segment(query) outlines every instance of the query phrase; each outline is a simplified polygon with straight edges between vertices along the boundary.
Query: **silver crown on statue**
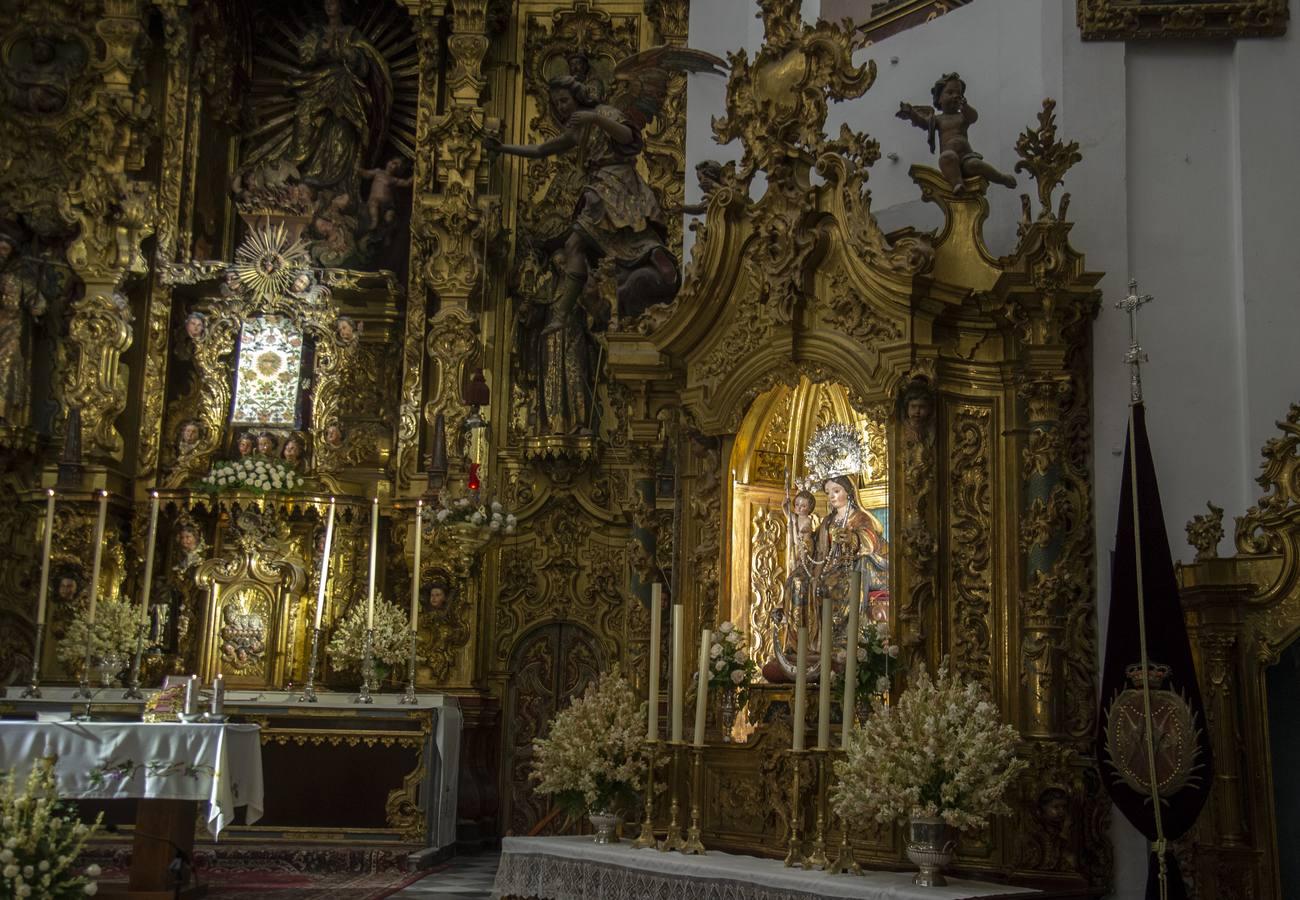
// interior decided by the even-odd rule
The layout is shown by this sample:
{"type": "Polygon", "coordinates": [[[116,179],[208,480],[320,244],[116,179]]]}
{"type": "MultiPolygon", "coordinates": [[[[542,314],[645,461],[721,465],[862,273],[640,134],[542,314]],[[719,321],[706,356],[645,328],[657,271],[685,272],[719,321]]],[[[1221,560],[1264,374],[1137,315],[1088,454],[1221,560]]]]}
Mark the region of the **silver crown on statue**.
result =
{"type": "Polygon", "coordinates": [[[819,486],[832,477],[854,475],[862,471],[865,454],[861,438],[856,429],[842,423],[832,423],[816,430],[805,452],[805,464],[808,470],[808,484],[819,486]]]}

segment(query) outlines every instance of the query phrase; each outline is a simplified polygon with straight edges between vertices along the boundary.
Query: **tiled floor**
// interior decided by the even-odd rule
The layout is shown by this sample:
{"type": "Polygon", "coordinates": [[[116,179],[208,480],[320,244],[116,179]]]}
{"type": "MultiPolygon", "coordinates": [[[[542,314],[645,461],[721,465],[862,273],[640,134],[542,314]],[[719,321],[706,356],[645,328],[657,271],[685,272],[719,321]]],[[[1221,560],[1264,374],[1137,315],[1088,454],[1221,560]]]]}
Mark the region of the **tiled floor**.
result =
{"type": "Polygon", "coordinates": [[[499,861],[499,853],[485,853],[480,855],[454,857],[446,868],[435,872],[394,895],[394,897],[445,897],[449,900],[489,900],[499,861]]]}

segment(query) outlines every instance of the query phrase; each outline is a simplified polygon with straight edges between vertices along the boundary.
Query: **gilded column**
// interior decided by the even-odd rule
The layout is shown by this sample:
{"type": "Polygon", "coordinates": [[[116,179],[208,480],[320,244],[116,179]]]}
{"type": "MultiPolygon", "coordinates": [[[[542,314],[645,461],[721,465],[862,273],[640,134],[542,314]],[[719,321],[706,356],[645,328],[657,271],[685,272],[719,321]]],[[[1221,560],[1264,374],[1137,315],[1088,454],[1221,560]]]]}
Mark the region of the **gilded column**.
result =
{"type": "Polygon", "coordinates": [[[1028,435],[1021,455],[1023,492],[1020,539],[1026,588],[1021,610],[1021,686],[1025,715],[1023,733],[1038,737],[1059,737],[1063,733],[1064,695],[1062,676],[1066,595],[1058,568],[1069,505],[1067,492],[1061,482],[1061,400],[1068,394],[1069,384],[1067,376],[1042,375],[1025,380],[1019,393],[1024,404],[1028,435]]]}

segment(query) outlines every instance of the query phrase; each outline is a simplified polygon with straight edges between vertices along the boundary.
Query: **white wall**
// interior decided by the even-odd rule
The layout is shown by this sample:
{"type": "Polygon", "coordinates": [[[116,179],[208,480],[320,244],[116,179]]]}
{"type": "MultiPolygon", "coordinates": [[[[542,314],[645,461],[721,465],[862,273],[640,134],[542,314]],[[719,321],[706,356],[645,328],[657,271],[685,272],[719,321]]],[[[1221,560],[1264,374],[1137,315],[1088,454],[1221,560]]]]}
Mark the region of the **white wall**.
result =
{"type": "MultiPolygon", "coordinates": [[[[1104,636],[1128,395],[1126,318],[1113,308],[1131,275],[1157,299],[1141,312],[1141,339],[1151,361],[1143,372],[1148,423],[1174,556],[1189,559],[1183,525],[1211,499],[1227,511],[1222,554],[1232,553],[1232,519],[1256,501],[1259,451],[1292,401],[1300,403],[1300,356],[1292,347],[1300,329],[1300,304],[1296,299],[1297,251],[1290,246],[1300,186],[1297,168],[1300,122],[1291,93],[1300,80],[1300,0],[1292,0],[1292,32],[1283,38],[1212,42],[1082,42],[1076,25],[1074,0],[978,0],[920,27],[884,40],[859,55],[876,59],[879,79],[863,99],[833,106],[827,130],[834,134],[842,121],[877,138],[899,161],[880,160],[872,175],[873,204],[883,227],[935,227],[939,214],[920,202],[906,171],[912,163],[933,163],[922,132],[893,117],[899,101],[926,102],[929,86],[942,72],[960,71],[981,117],[970,133],[976,150],[1005,171],[1015,164],[1014,137],[1035,119],[1042,97],[1056,97],[1060,137],[1079,141],[1084,159],[1068,176],[1074,244],[1105,277],[1100,285],[1106,303],[1095,325],[1095,455],[1099,625],[1104,636]]],[[[762,34],[751,0],[709,0],[692,4],[691,45],[717,52],[760,45],[762,34]]],[[[714,145],[708,119],[723,112],[722,83],[693,78],[688,101],[687,170],[702,158],[736,159],[740,148],[714,145]]],[[[1140,898],[1144,889],[1145,851],[1139,836],[1116,815],[1117,898],[1140,898]]],[[[987,239],[994,252],[1006,252],[1013,244],[1019,192],[993,187],[987,239]]],[[[815,0],[804,0],[805,17],[819,8],[815,0]]]]}

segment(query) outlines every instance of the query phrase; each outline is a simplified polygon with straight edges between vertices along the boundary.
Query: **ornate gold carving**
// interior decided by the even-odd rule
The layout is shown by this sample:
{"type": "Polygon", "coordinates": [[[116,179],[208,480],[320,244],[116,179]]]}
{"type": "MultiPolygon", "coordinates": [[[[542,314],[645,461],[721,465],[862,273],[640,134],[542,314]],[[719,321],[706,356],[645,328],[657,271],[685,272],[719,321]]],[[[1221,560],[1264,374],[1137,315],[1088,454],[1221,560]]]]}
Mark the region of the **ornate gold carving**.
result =
{"type": "Polygon", "coordinates": [[[120,460],[124,449],[123,440],[115,425],[115,418],[126,409],[127,374],[120,358],[131,342],[130,315],[126,298],[117,292],[89,294],[74,305],[68,340],[77,350],[73,367],[67,374],[64,394],[81,412],[83,450],[92,458],[120,460]]]}
{"type": "Polygon", "coordinates": [[[1300,478],[1295,477],[1300,468],[1300,456],[1296,455],[1300,443],[1300,404],[1292,404],[1285,420],[1276,423],[1284,436],[1268,439],[1263,448],[1263,472],[1255,479],[1267,492],[1236,522],[1235,539],[1238,552],[1244,554],[1258,554],[1281,551],[1282,545],[1281,535],[1295,510],[1300,507],[1300,478]]]}
{"type": "Polygon", "coordinates": [[[1077,20],[1085,40],[1186,39],[1234,38],[1277,36],[1285,33],[1289,15],[1286,0],[1221,0],[1211,3],[1186,0],[1179,2],[1143,2],[1139,0],[1080,0],[1077,10],[1077,20]]]}
{"type": "Polygon", "coordinates": [[[1189,544],[1196,550],[1195,562],[1218,558],[1218,545],[1224,535],[1222,521],[1224,510],[1211,502],[1207,502],[1208,514],[1196,515],[1186,524],[1186,532],[1189,544]]]}
{"type": "MultiPolygon", "coordinates": [[[[1053,221],[1065,219],[1069,201],[1069,193],[1062,194],[1059,212],[1053,212],[1052,194],[1061,183],[1069,169],[1082,159],[1077,142],[1060,143],[1056,137],[1055,100],[1048,98],[1043,100],[1042,109],[1038,115],[1039,129],[1027,128],[1017,139],[1015,148],[1021,159],[1015,166],[1015,172],[1026,172],[1037,184],[1040,208],[1039,220],[1053,221]]],[[[1022,206],[1026,213],[1026,219],[1021,226],[1022,232],[1026,228],[1029,205],[1028,195],[1022,195],[1022,206]]]]}
{"type": "Polygon", "coordinates": [[[784,552],[786,541],[784,517],[762,506],[755,506],[750,526],[751,548],[749,578],[753,596],[750,600],[748,630],[751,656],[760,663],[773,657],[772,637],[773,631],[773,611],[783,609],[785,575],[784,552]]]}
{"type": "Polygon", "coordinates": [[[992,679],[992,548],[988,536],[992,531],[991,463],[989,449],[992,414],[988,408],[963,404],[954,410],[951,426],[951,490],[952,618],[954,623],[953,667],[968,678],[990,686],[992,679]]]}
{"type": "Polygon", "coordinates": [[[426,766],[423,754],[420,754],[417,767],[404,777],[402,787],[391,791],[386,799],[385,806],[386,824],[391,828],[401,829],[403,839],[417,842],[424,842],[426,833],[426,811],[420,807],[420,789],[426,777],[426,766]]]}

